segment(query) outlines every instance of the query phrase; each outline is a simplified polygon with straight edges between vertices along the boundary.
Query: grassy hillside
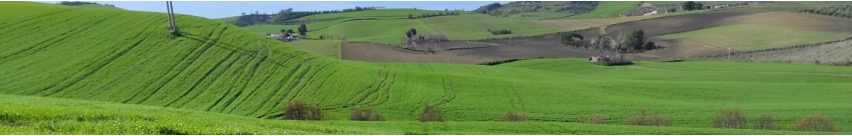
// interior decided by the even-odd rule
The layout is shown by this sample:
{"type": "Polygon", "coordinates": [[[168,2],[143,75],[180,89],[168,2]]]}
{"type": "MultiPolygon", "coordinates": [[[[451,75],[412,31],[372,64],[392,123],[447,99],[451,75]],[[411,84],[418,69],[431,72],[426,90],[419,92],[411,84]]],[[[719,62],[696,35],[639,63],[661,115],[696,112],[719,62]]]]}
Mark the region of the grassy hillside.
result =
{"type": "Polygon", "coordinates": [[[340,59],[341,57],[341,42],[343,41],[337,40],[298,40],[290,42],[286,43],[292,46],[304,51],[321,55],[326,57],[340,59]]]}
{"type": "Polygon", "coordinates": [[[572,123],[544,122],[459,122],[425,123],[406,121],[378,122],[324,121],[297,121],[269,120],[206,112],[147,106],[64,99],[11,95],[0,95],[0,116],[5,126],[0,128],[0,134],[155,134],[162,135],[185,134],[215,134],[219,135],[234,134],[244,135],[251,134],[381,134],[389,135],[416,134],[597,134],[601,133],[618,134],[771,134],[832,134],[807,132],[744,130],[665,127],[637,127],[614,125],[587,125],[572,123]]]}
{"type": "Polygon", "coordinates": [[[434,34],[435,32],[433,29],[425,25],[420,19],[396,19],[392,20],[372,20],[352,21],[346,22],[331,26],[327,28],[310,33],[308,34],[314,35],[323,34],[336,36],[345,36],[347,41],[370,42],[390,44],[396,44],[401,43],[402,38],[405,37],[405,32],[412,28],[416,29],[419,34],[434,34]]]}
{"type": "Polygon", "coordinates": [[[583,19],[600,18],[604,18],[617,17],[625,12],[636,9],[639,5],[640,1],[604,1],[600,2],[596,9],[589,13],[568,17],[570,19],[583,19]]]}
{"type": "Polygon", "coordinates": [[[739,50],[752,50],[773,48],[786,47],[811,43],[816,43],[844,39],[852,36],[850,33],[839,33],[816,31],[800,30],[795,28],[779,27],[769,25],[749,24],[737,24],[735,25],[726,25],[693,31],[660,36],[661,38],[670,39],[683,39],[718,47],[724,47],[739,50]]]}
{"type": "MultiPolygon", "coordinates": [[[[120,131],[131,133],[182,132],[203,133],[210,129],[233,128],[208,132],[221,134],[270,133],[279,134],[285,128],[295,127],[293,133],[362,133],[459,134],[519,133],[530,134],[550,133],[561,134],[714,134],[791,133],[787,131],[761,131],[708,129],[713,114],[721,108],[741,108],[752,126],[758,114],[767,113],[774,115],[777,126],[785,130],[796,120],[809,114],[821,113],[842,127],[852,125],[852,116],[848,116],[852,94],[852,70],[847,68],[809,65],[710,62],[661,63],[657,62],[638,62],[634,66],[606,67],[587,64],[584,59],[549,59],[524,61],[495,66],[436,64],[372,63],[337,60],[302,51],[286,43],[275,41],[226,23],[190,16],[176,16],[185,37],[170,37],[167,33],[166,14],[69,7],[27,2],[3,2],[0,11],[0,42],[0,63],[0,93],[5,94],[123,103],[101,108],[68,100],[40,99],[30,97],[4,96],[2,110],[5,123],[22,119],[37,123],[0,129],[10,133],[110,133],[120,131]],[[286,102],[301,100],[321,105],[328,121],[306,123],[286,121],[279,125],[272,121],[252,118],[278,118],[286,102]],[[670,128],[623,126],[628,119],[638,114],[640,108],[658,114],[671,122],[670,128]],[[388,122],[366,123],[344,121],[354,106],[371,107],[387,117],[388,122]],[[424,103],[438,106],[448,123],[414,123],[424,103]],[[603,114],[611,125],[584,125],[559,122],[578,122],[578,117],[603,114]],[[523,123],[496,122],[509,110],[525,114],[529,120],[523,123]],[[146,119],[149,109],[160,110],[148,106],[167,107],[146,119]],[[91,129],[111,125],[112,121],[119,127],[96,130],[91,129]],[[144,109],[122,104],[147,105],[144,109]],[[137,132],[134,127],[126,124],[142,124],[137,132]],[[57,102],[74,107],[60,108],[57,102]],[[261,131],[268,128],[279,130],[261,131]]],[[[401,20],[394,25],[414,24],[418,31],[430,32],[419,20],[401,20]]],[[[381,27],[365,23],[348,25],[362,27],[381,27]]],[[[365,32],[363,39],[377,38],[365,32]]],[[[849,134],[852,130],[842,128],[840,133],[849,134]]],[[[359,28],[348,27],[349,31],[357,32],[359,28]]]]}
{"type": "MultiPolygon", "coordinates": [[[[328,19],[324,21],[308,23],[306,25],[312,38],[317,38],[318,35],[331,35],[336,37],[341,35],[345,36],[347,41],[380,43],[387,44],[399,44],[405,35],[405,32],[411,28],[417,29],[420,34],[443,34],[452,40],[470,40],[505,37],[535,35],[558,32],[556,29],[544,26],[535,22],[514,20],[486,15],[465,12],[460,15],[434,17],[414,19],[408,19],[409,14],[416,16],[421,14],[437,12],[433,11],[409,9],[380,9],[365,11],[310,15],[296,20],[307,20],[328,19]],[[487,29],[511,29],[514,34],[504,35],[492,35],[487,29]]],[[[252,31],[262,33],[280,33],[280,29],[291,29],[295,30],[300,25],[252,25],[244,28],[252,31]]]]}
{"type": "Polygon", "coordinates": [[[587,13],[590,11],[594,10],[598,2],[588,1],[583,2],[571,1],[519,1],[515,2],[511,2],[503,4],[490,4],[480,7],[472,12],[488,14],[493,16],[511,18],[509,19],[528,20],[537,20],[555,18],[560,18],[574,15],[587,13]]]}
{"type": "Polygon", "coordinates": [[[331,14],[320,14],[312,15],[300,18],[298,20],[318,19],[337,18],[396,18],[406,18],[410,15],[415,15],[434,13],[438,11],[433,11],[413,9],[376,9],[374,10],[369,10],[354,12],[333,13],[331,14]]]}
{"type": "Polygon", "coordinates": [[[450,40],[470,40],[490,38],[532,35],[559,32],[556,30],[536,23],[525,21],[521,21],[509,20],[497,17],[487,15],[477,14],[474,15],[448,16],[427,18],[421,19],[424,23],[438,33],[445,34],[450,40]],[[489,29],[495,30],[502,29],[507,29],[512,30],[512,34],[502,35],[494,35],[487,31],[489,29]]]}

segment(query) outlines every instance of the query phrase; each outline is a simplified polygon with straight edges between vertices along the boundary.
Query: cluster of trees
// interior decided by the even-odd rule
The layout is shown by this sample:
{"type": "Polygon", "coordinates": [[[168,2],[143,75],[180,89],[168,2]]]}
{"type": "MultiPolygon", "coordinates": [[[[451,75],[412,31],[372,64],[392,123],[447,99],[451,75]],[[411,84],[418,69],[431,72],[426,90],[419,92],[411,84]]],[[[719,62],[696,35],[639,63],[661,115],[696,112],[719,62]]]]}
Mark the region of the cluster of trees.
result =
{"type": "Polygon", "coordinates": [[[490,11],[494,11],[502,7],[503,5],[497,2],[490,4],[481,7],[473,11],[474,12],[485,14],[489,14],[490,11]]]}
{"type": "Polygon", "coordinates": [[[578,34],[571,32],[567,32],[569,33],[563,33],[560,39],[562,44],[565,45],[577,46],[579,44],[583,44],[583,41],[584,37],[578,34]]]}
{"type": "Polygon", "coordinates": [[[852,18],[852,5],[843,5],[839,6],[833,6],[817,8],[813,8],[802,10],[804,12],[825,15],[830,16],[843,17],[848,18],[852,18]]]}
{"type": "MultiPolygon", "coordinates": [[[[307,38],[307,29],[305,24],[301,24],[297,29],[299,36],[301,36],[303,38],[307,38]]],[[[283,35],[284,38],[288,37],[293,36],[294,32],[292,29],[281,29],[280,31],[283,35]]]]}
{"type": "Polygon", "coordinates": [[[64,5],[72,6],[87,5],[91,4],[98,5],[102,5],[110,7],[115,7],[114,5],[110,4],[101,4],[93,2],[89,2],[73,1],[61,1],[57,4],[64,5]]]}
{"type": "MultiPolygon", "coordinates": [[[[445,41],[449,40],[444,35],[440,34],[424,35],[426,34],[418,34],[416,29],[412,28],[409,29],[409,30],[405,32],[405,36],[402,40],[403,43],[407,44],[411,44],[423,42],[439,42],[445,41]]],[[[429,51],[434,53],[434,50],[430,48],[429,51]]]]}
{"type": "Polygon", "coordinates": [[[622,48],[622,50],[629,50],[630,46],[634,50],[651,50],[656,48],[657,47],[654,42],[650,41],[646,41],[644,34],[644,30],[640,29],[632,32],[631,33],[628,37],[626,37],[624,44],[624,45],[629,48],[622,48]]]}
{"type": "Polygon", "coordinates": [[[408,15],[408,19],[424,18],[440,16],[458,15],[462,14],[461,13],[461,11],[450,11],[447,9],[444,10],[446,11],[441,12],[427,13],[415,16],[416,15],[410,14],[408,15]]]}
{"type": "Polygon", "coordinates": [[[288,21],[306,16],[317,14],[339,13],[360,11],[371,10],[384,7],[360,7],[356,6],[355,8],[344,9],[340,10],[313,11],[295,11],[291,8],[284,9],[280,10],[277,14],[267,14],[265,13],[261,14],[257,12],[250,14],[242,13],[240,17],[236,20],[229,23],[239,26],[247,26],[257,24],[282,24],[293,23],[288,21]]]}
{"type": "Polygon", "coordinates": [[[705,9],[704,4],[705,3],[698,2],[688,1],[681,4],[682,8],[687,11],[696,10],[700,10],[705,9]]]}
{"type": "Polygon", "coordinates": [[[512,34],[512,31],[508,29],[500,29],[496,30],[488,29],[487,31],[491,32],[493,35],[497,35],[512,34]]]}

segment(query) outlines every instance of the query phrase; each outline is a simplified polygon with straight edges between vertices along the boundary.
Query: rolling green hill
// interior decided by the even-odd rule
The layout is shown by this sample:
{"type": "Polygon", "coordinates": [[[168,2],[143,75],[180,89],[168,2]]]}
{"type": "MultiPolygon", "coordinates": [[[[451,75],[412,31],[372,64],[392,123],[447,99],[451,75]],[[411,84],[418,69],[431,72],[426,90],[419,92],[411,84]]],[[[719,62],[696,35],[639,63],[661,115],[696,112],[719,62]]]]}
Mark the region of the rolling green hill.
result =
{"type": "Polygon", "coordinates": [[[595,8],[599,2],[591,1],[517,1],[504,4],[497,3],[485,5],[473,11],[473,12],[487,14],[495,16],[521,20],[536,20],[558,18],[587,13],[595,9],[595,8]]]}
{"type": "MultiPolygon", "coordinates": [[[[679,63],[641,62],[631,66],[608,67],[587,64],[584,59],[548,59],[523,61],[494,66],[437,64],[372,63],[338,60],[302,51],[286,43],[275,41],[226,23],[192,16],[178,15],[177,21],[185,37],[172,37],[167,34],[166,14],[89,8],[79,8],[29,2],[0,2],[0,43],[0,95],[1,100],[0,123],[19,126],[0,128],[4,134],[91,134],[123,132],[145,134],[189,133],[194,134],[303,134],[406,134],[630,134],[788,134],[793,132],[781,130],[773,131],[710,129],[710,118],[721,108],[741,108],[752,125],[758,114],[768,113],[774,116],[777,125],[784,130],[799,118],[815,113],[824,115],[842,127],[851,125],[849,98],[852,94],[852,70],[842,67],[807,65],[718,62],[683,62],[679,63]],[[278,117],[286,103],[294,100],[302,100],[320,105],[329,121],[312,122],[265,120],[278,117]],[[671,122],[670,128],[626,126],[622,125],[628,118],[636,116],[641,108],[659,114],[671,122]],[[387,122],[345,122],[354,106],[370,107],[387,117],[387,122]],[[437,105],[448,122],[436,123],[415,122],[423,103],[437,105]],[[578,117],[602,114],[611,125],[592,125],[576,124],[578,117]],[[525,114],[529,120],[522,123],[496,122],[509,110],[525,114]],[[91,129],[114,125],[121,127],[108,127],[103,130],[91,129]],[[101,102],[84,102],[75,100],[88,100],[101,102]]],[[[417,27],[428,27],[417,20],[401,20],[396,25],[413,24],[417,27]]],[[[367,28],[369,23],[349,25],[367,28]]],[[[840,133],[849,134],[852,130],[842,128],[840,133]]],[[[363,39],[383,39],[364,35],[363,39]]]]}
{"type": "Polygon", "coordinates": [[[603,1],[605,2],[600,2],[598,6],[592,11],[588,13],[575,16],[567,17],[570,19],[583,19],[600,18],[604,18],[617,17],[622,14],[628,11],[636,9],[639,5],[640,1],[603,1]]]}

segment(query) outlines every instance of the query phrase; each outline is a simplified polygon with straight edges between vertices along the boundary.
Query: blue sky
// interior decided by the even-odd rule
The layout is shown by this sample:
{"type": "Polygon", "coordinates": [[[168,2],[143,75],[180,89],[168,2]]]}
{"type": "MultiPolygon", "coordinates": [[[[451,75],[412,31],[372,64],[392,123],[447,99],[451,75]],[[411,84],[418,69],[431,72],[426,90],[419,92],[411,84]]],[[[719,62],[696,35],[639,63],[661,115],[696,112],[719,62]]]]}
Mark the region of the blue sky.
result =
{"type": "MultiPolygon", "coordinates": [[[[242,1],[238,2],[232,1],[174,1],[175,12],[179,14],[186,14],[210,18],[220,18],[233,16],[237,16],[244,12],[248,14],[257,11],[261,13],[267,13],[272,14],[276,13],[282,9],[292,8],[296,11],[332,10],[348,8],[353,8],[356,6],[366,7],[367,6],[383,6],[386,8],[413,8],[433,10],[456,9],[473,10],[481,6],[496,2],[494,1],[242,1]]],[[[165,2],[161,1],[96,1],[97,3],[108,4],[112,4],[123,9],[141,11],[165,12],[165,2]]],[[[55,1],[47,1],[47,3],[58,3],[55,1]]]]}

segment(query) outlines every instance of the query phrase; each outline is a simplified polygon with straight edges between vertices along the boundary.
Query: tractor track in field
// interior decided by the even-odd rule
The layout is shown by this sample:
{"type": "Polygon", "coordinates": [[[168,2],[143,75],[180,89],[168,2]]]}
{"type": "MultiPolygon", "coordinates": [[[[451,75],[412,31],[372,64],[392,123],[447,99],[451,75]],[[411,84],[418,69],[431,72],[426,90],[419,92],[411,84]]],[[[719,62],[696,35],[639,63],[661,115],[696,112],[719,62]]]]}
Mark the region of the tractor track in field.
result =
{"type": "Polygon", "coordinates": [[[117,54],[103,61],[99,61],[103,63],[101,64],[94,64],[94,69],[91,70],[82,75],[77,77],[70,80],[66,79],[67,84],[65,85],[60,85],[58,84],[50,88],[53,91],[49,91],[45,96],[51,96],[79,82],[95,73],[96,73],[101,69],[105,67],[113,62],[117,59],[136,47],[143,43],[148,38],[138,41],[131,46],[123,50],[117,54]],[[56,87],[59,87],[55,89],[52,89],[56,87]]]}
{"type": "MultiPolygon", "coordinates": [[[[237,80],[247,81],[245,83],[234,85],[236,86],[232,86],[224,93],[226,94],[221,95],[212,105],[208,106],[207,110],[204,111],[210,111],[227,97],[233,92],[236,91],[239,93],[243,91],[242,89],[245,88],[251,80],[250,80],[253,73],[249,70],[250,74],[246,74],[246,67],[257,59],[257,57],[255,56],[248,56],[249,60],[238,66],[241,66],[233,73],[237,74],[237,80]],[[241,89],[235,90],[235,88],[241,88],[241,89]],[[242,85],[242,87],[241,87],[237,85],[242,85]]],[[[231,97],[231,98],[226,101],[232,101],[238,97],[231,97]]]]}
{"type": "MultiPolygon", "coordinates": [[[[396,82],[394,82],[396,78],[397,73],[391,73],[389,70],[387,74],[390,74],[390,76],[386,75],[385,79],[382,80],[380,85],[377,89],[377,92],[381,92],[384,91],[384,97],[378,96],[376,96],[376,100],[370,103],[370,105],[383,105],[387,103],[389,101],[390,97],[390,92],[392,85],[396,82]],[[375,102],[375,104],[372,103],[375,102]]],[[[383,94],[379,94],[377,95],[381,95],[383,94]]]]}
{"type": "Polygon", "coordinates": [[[164,107],[168,107],[183,98],[194,90],[214,72],[218,67],[226,61],[230,59],[235,52],[232,52],[220,61],[212,68],[206,72],[204,76],[200,77],[202,78],[195,82],[192,87],[191,87],[176,99],[172,101],[165,105],[164,106],[164,107]]]}
{"type": "MultiPolygon", "coordinates": [[[[307,72],[299,77],[299,82],[295,84],[289,89],[294,91],[288,91],[288,93],[284,94],[285,99],[294,100],[301,94],[303,93],[305,88],[314,82],[314,78],[324,70],[329,64],[327,63],[325,64],[321,64],[315,68],[311,69],[307,72]],[[304,75],[308,75],[306,80],[304,75]],[[312,72],[309,71],[314,71],[312,72]]],[[[280,103],[283,99],[278,99],[276,103],[280,103]]]]}
{"type": "MultiPolygon", "coordinates": [[[[223,113],[224,113],[224,111],[231,103],[237,99],[239,99],[242,93],[246,91],[246,88],[248,88],[250,82],[255,80],[254,79],[257,74],[257,70],[261,65],[268,57],[263,56],[265,57],[262,58],[253,66],[249,76],[247,80],[244,81],[246,81],[246,85],[245,85],[234,95],[233,99],[230,99],[224,103],[222,107],[218,112],[223,113]]],[[[259,86],[266,82],[268,80],[263,80],[259,86]]],[[[257,57],[259,56],[254,56],[257,57]]]]}
{"type": "MultiPolygon", "coordinates": [[[[16,52],[9,55],[0,57],[0,62],[10,61],[7,59],[12,59],[19,58],[36,53],[43,50],[48,47],[53,46],[73,38],[77,36],[72,34],[77,33],[87,30],[104,22],[106,22],[101,19],[99,23],[98,20],[90,20],[84,24],[91,24],[87,26],[81,26],[72,28],[70,31],[66,31],[62,33],[56,38],[51,38],[50,40],[46,40],[34,45],[42,45],[40,46],[32,46],[21,50],[16,52]],[[30,52],[32,53],[25,53],[30,52]]],[[[117,16],[120,14],[114,14],[106,18],[117,16]]]]}
{"type": "MultiPolygon", "coordinates": [[[[169,84],[176,78],[186,71],[187,68],[193,64],[214,45],[218,43],[220,39],[218,38],[210,42],[202,42],[206,44],[201,46],[200,51],[195,52],[193,57],[193,53],[189,53],[182,57],[181,61],[171,67],[169,71],[172,71],[186,61],[189,60],[189,62],[185,63],[181,67],[177,69],[178,72],[171,76],[167,76],[168,74],[160,77],[157,81],[163,80],[163,78],[168,78],[162,82],[150,93],[142,98],[138,103],[142,103],[148,100],[152,96],[159,92],[163,87],[169,84]]],[[[123,102],[121,103],[127,103],[131,101],[137,97],[142,91],[136,93],[131,97],[123,102]]],[[[209,37],[215,33],[210,32],[207,36],[209,37]]],[[[221,30],[219,36],[223,35],[221,30]]],[[[221,25],[214,27],[215,28],[221,27],[221,25]]],[[[198,50],[199,48],[193,49],[198,50]]]]}
{"type": "MultiPolygon", "coordinates": [[[[0,24],[0,27],[5,28],[12,28],[14,29],[8,31],[12,31],[16,29],[20,29],[22,27],[18,26],[18,27],[7,26],[5,25],[14,24],[21,24],[21,26],[28,25],[28,24],[32,24],[34,23],[29,21],[33,21],[37,19],[48,18],[47,20],[51,19],[47,17],[71,11],[73,11],[76,9],[66,9],[68,10],[63,10],[55,12],[47,13],[40,15],[32,15],[37,17],[32,18],[30,18],[20,21],[11,21],[6,23],[0,24]]],[[[65,21],[70,20],[72,20],[70,18],[65,21]]],[[[41,21],[36,21],[39,22],[41,21]]]]}
{"type": "Polygon", "coordinates": [[[445,94],[450,94],[449,97],[444,100],[439,101],[435,106],[437,106],[445,104],[450,102],[456,99],[457,93],[453,82],[452,79],[447,80],[447,78],[446,77],[442,77],[442,84],[445,94]]]}
{"type": "MultiPolygon", "coordinates": [[[[288,81],[298,74],[300,78],[302,73],[298,72],[303,72],[302,69],[308,69],[304,67],[308,67],[310,66],[305,66],[301,63],[297,63],[296,68],[291,72],[286,72],[288,73],[285,78],[282,78],[280,82],[279,80],[279,86],[274,89],[274,93],[271,95],[267,95],[265,99],[260,99],[264,101],[259,105],[261,108],[255,108],[253,111],[248,113],[248,114],[252,114],[257,113],[260,109],[264,107],[266,107],[269,102],[270,99],[282,92],[288,91],[290,90],[280,91],[286,86],[287,86],[288,81]]],[[[256,118],[260,118],[264,115],[260,115],[262,116],[256,118]]]]}
{"type": "MultiPolygon", "coordinates": [[[[92,64],[86,66],[87,70],[90,66],[95,68],[92,70],[82,75],[75,78],[71,78],[65,79],[65,81],[43,89],[40,91],[33,91],[33,93],[40,93],[45,91],[49,91],[43,96],[50,96],[55,94],[77,83],[93,74],[97,72],[102,68],[107,66],[120,57],[127,53],[131,50],[135,48],[147,40],[148,36],[137,36],[136,38],[141,37],[143,39],[136,42],[129,47],[127,47],[123,50],[112,56],[102,61],[98,61],[103,64],[94,63],[90,63],[92,64]]],[[[99,22],[95,24],[100,24],[99,22]]],[[[151,29],[149,28],[143,30],[151,29]]],[[[33,94],[28,94],[31,95],[33,94]]]]}
{"type": "MultiPolygon", "coordinates": [[[[266,84],[270,81],[272,81],[272,78],[280,71],[276,70],[277,71],[274,71],[272,75],[268,76],[266,80],[265,80],[259,85],[254,88],[256,89],[251,90],[251,91],[247,96],[236,104],[237,105],[239,106],[240,105],[251,98],[251,97],[255,96],[255,95],[262,86],[266,84]]],[[[291,72],[287,72],[290,74],[285,75],[288,77],[286,78],[282,78],[282,80],[286,80],[290,76],[293,74],[291,72]]],[[[294,70],[294,72],[301,68],[301,64],[298,64],[294,70]]],[[[275,91],[279,91],[283,86],[284,85],[279,85],[279,87],[275,88],[275,91]]],[[[233,111],[237,109],[237,107],[235,107],[228,111],[230,112],[228,113],[232,113],[233,111]]],[[[292,58],[288,58],[284,61],[288,61],[292,58]]],[[[265,100],[264,102],[261,106],[265,105],[265,101],[266,102],[265,100]]],[[[252,111],[254,112],[248,113],[250,114],[255,112],[257,111],[252,111]]],[[[267,98],[266,100],[270,99],[271,98],[267,98]]],[[[283,65],[279,65],[277,66],[281,66],[283,65]]]]}
{"type": "MultiPolygon", "coordinates": [[[[187,90],[185,94],[180,97],[175,101],[180,100],[182,99],[179,98],[184,98],[190,93],[197,92],[196,95],[191,95],[189,99],[177,106],[175,107],[182,107],[191,102],[201,95],[205,94],[205,92],[211,88],[208,88],[214,85],[221,80],[218,80],[229,71],[234,65],[236,63],[243,59],[243,55],[238,54],[235,59],[233,55],[237,53],[232,51],[230,55],[223,60],[230,60],[230,61],[225,67],[220,70],[220,67],[215,67],[209,71],[208,72],[212,71],[213,73],[211,74],[216,74],[215,76],[207,74],[205,74],[205,77],[213,77],[206,85],[200,86],[204,88],[203,89],[199,88],[188,90],[187,90]],[[216,71],[220,71],[217,75],[216,71]]],[[[199,80],[203,82],[197,82],[203,84],[204,84],[206,80],[199,80]]],[[[217,66],[221,66],[219,65],[217,64],[217,66]]]]}
{"type": "MultiPolygon", "coordinates": [[[[301,93],[303,88],[309,84],[310,84],[312,80],[316,75],[320,73],[320,72],[327,64],[326,65],[314,66],[317,68],[310,68],[305,72],[301,74],[299,74],[299,76],[296,80],[296,82],[289,86],[286,92],[281,96],[279,97],[283,97],[275,100],[269,100],[279,95],[274,95],[268,99],[264,100],[270,101],[274,101],[276,102],[270,104],[270,106],[274,107],[279,104],[280,104],[286,99],[291,101],[296,99],[299,93],[300,94],[301,93]],[[309,75],[306,80],[305,77],[306,75],[309,75]]],[[[268,108],[268,110],[265,114],[269,115],[268,114],[273,111],[277,109],[273,108],[268,108]]]]}
{"type": "MultiPolygon", "coordinates": [[[[377,72],[378,76],[378,81],[371,85],[366,88],[364,92],[368,93],[359,99],[357,101],[356,105],[364,105],[369,103],[365,103],[366,100],[372,96],[376,95],[376,93],[381,91],[381,89],[385,87],[382,86],[385,86],[386,82],[385,82],[389,73],[389,71],[387,70],[381,70],[377,72]]],[[[378,99],[378,96],[376,96],[377,98],[375,99],[378,99]]]]}

